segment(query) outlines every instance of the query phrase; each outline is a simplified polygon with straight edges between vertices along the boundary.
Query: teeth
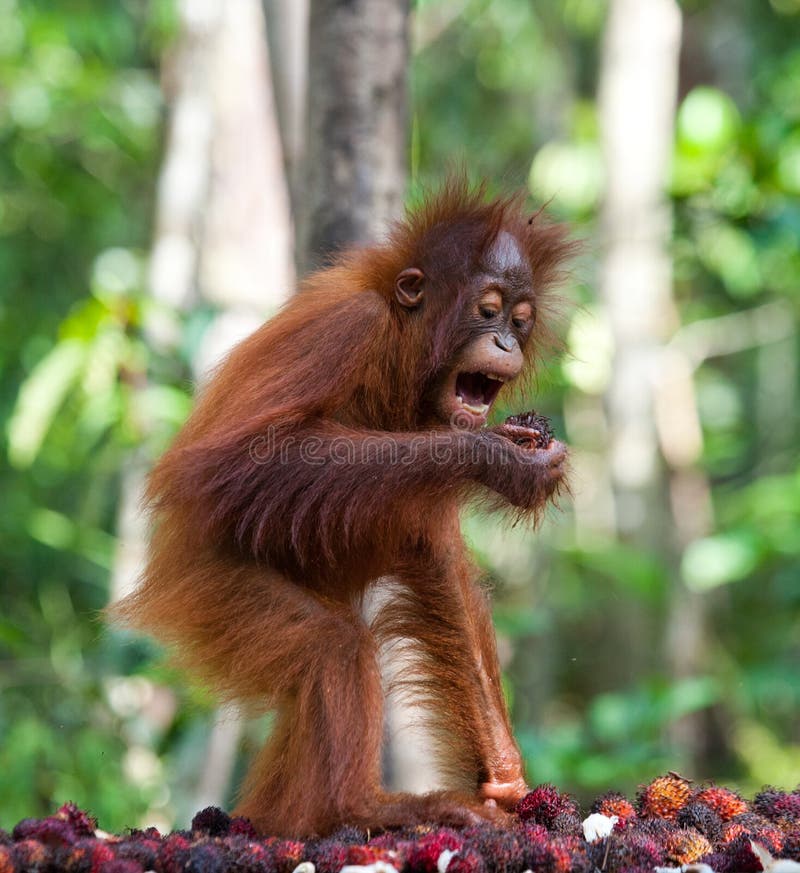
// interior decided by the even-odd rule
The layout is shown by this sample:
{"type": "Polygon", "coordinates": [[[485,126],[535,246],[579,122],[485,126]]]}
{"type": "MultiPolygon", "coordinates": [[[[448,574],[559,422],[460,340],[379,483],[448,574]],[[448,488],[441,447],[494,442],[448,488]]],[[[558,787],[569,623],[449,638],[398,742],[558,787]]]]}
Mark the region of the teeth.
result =
{"type": "Polygon", "coordinates": [[[466,403],[460,395],[457,395],[457,399],[463,408],[469,412],[476,415],[485,415],[489,409],[489,405],[484,403],[485,404],[475,405],[466,403]]]}
{"type": "Polygon", "coordinates": [[[501,382],[505,382],[506,378],[502,376],[492,373],[484,373],[483,375],[490,379],[501,382]]]}

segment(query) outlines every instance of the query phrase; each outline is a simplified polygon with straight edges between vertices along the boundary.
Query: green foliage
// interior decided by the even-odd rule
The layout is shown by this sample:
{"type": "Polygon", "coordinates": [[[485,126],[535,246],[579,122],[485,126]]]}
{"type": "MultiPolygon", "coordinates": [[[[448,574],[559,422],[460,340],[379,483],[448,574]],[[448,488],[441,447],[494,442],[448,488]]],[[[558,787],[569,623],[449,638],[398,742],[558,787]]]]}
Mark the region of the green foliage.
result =
{"type": "MultiPolygon", "coordinates": [[[[535,781],[552,780],[583,795],[610,784],[629,790],[658,770],[685,766],[681,719],[693,712],[711,750],[693,775],[760,784],[781,760],[787,772],[797,771],[800,751],[790,717],[798,711],[800,575],[798,556],[798,318],[800,311],[800,216],[798,193],[800,125],[798,32],[800,7],[790,3],[724,5],[700,0],[684,3],[686,45],[671,174],[675,291],[684,334],[707,335],[716,348],[693,375],[703,440],[702,472],[710,481],[714,529],[670,554],[669,531],[653,550],[616,540],[598,530],[576,543],[569,516],[553,516],[537,542],[501,539],[490,520],[469,521],[468,532],[498,589],[497,622],[501,635],[511,639],[515,656],[510,666],[515,718],[535,781]],[[663,655],[676,590],[698,599],[706,616],[706,673],[669,681],[663,655]]],[[[565,335],[569,355],[531,402],[557,419],[556,431],[575,441],[586,430],[588,458],[603,450],[605,434],[593,406],[608,385],[614,345],[597,298],[598,207],[604,186],[596,103],[597,62],[603,19],[584,4],[490,4],[474,1],[442,32],[422,26],[422,46],[415,64],[415,178],[432,181],[452,155],[466,155],[475,173],[516,184],[527,177],[533,197],[570,220],[588,242],[569,293],[581,306],[570,313],[565,335]]],[[[429,1],[418,8],[423,22],[437,19],[428,12],[452,5],[429,1]]],[[[595,465],[578,472],[607,475],[595,465]]]]}
{"type": "Polygon", "coordinates": [[[6,827],[21,817],[52,811],[53,805],[72,798],[97,812],[111,828],[132,824],[163,792],[163,782],[141,781],[142,767],[124,765],[133,747],[141,760],[149,748],[125,738],[131,724],[115,712],[107,688],[109,677],[128,669],[126,653],[106,635],[97,613],[107,602],[110,569],[114,558],[119,475],[132,449],[151,459],[186,415],[185,367],[156,361],[142,334],[143,312],[152,305],[142,293],[143,250],[147,247],[163,110],[156,69],[159,49],[170,35],[168,4],[16,3],[0,2],[0,192],[0,416],[6,424],[0,437],[0,484],[4,505],[0,526],[3,549],[3,613],[0,622],[0,824],[6,827]]]}
{"type": "MultiPolygon", "coordinates": [[[[532,777],[587,796],[608,785],[630,790],[653,774],[683,765],[682,727],[688,714],[701,718],[709,750],[696,776],[739,781],[750,791],[766,780],[791,785],[800,780],[797,714],[800,709],[800,496],[797,327],[800,304],[800,5],[794,0],[742,4],[684,1],[687,42],[669,189],[674,211],[673,258],[676,297],[684,339],[707,330],[720,349],[703,359],[693,377],[704,448],[699,470],[710,486],[713,527],[682,549],[619,541],[610,522],[587,535],[569,509],[553,514],[535,540],[478,515],[466,520],[467,533],[495,587],[501,651],[510,650],[509,695],[532,777]],[[705,668],[680,678],[666,676],[663,652],[676,590],[698,599],[708,616],[705,668]]],[[[188,412],[188,363],[209,314],[155,313],[143,286],[164,117],[157,67],[176,27],[173,2],[64,3],[0,0],[0,380],[3,601],[0,638],[0,827],[70,799],[93,810],[110,829],[187,815],[209,734],[208,699],[196,692],[176,701],[177,679],[148,645],[105,632],[97,616],[107,601],[115,554],[121,471],[151,464],[188,412]],[[181,334],[176,351],[157,353],[144,328],[153,314],[169,318],[181,334]]],[[[598,210],[604,187],[596,98],[597,69],[606,4],[597,0],[420,0],[417,4],[417,49],[412,64],[412,188],[434,184],[454,159],[499,186],[525,183],[589,240],[566,294],[576,303],[563,324],[568,357],[541,373],[534,402],[571,441],[584,432],[589,488],[606,438],[596,413],[609,378],[614,345],[597,300],[598,210]]]]}
{"type": "Polygon", "coordinates": [[[652,679],[624,692],[597,694],[583,713],[560,711],[557,722],[543,725],[539,730],[523,729],[519,735],[520,747],[536,773],[536,780],[573,785],[586,801],[597,791],[615,785],[636,785],[669,768],[674,762],[675,752],[660,740],[665,728],[685,715],[699,711],[717,702],[720,696],[720,686],[711,677],[695,677],[670,684],[662,679],[652,679]]]}

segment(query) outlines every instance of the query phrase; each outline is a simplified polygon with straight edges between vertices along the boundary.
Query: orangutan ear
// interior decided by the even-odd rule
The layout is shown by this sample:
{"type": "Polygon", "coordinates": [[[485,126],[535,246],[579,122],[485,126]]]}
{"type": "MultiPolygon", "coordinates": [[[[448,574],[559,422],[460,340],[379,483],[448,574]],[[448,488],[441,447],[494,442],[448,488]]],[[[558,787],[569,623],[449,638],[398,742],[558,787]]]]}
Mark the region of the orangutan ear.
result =
{"type": "Polygon", "coordinates": [[[398,301],[402,306],[409,308],[415,308],[422,302],[423,294],[424,273],[419,268],[407,268],[398,274],[395,281],[395,294],[398,301]]]}

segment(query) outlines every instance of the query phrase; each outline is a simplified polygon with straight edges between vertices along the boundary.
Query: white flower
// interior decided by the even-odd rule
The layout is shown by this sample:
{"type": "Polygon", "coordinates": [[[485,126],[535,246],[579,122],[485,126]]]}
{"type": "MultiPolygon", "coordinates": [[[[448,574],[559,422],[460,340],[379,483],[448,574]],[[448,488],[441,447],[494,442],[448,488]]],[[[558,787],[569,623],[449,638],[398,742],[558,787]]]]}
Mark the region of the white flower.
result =
{"type": "Polygon", "coordinates": [[[594,842],[598,840],[606,838],[612,831],[619,818],[618,816],[607,816],[597,813],[592,813],[582,823],[585,838],[587,842],[594,842]]]}
{"type": "Polygon", "coordinates": [[[438,873],[446,873],[450,860],[459,852],[446,849],[441,852],[441,853],[437,860],[437,867],[438,873]]]}
{"type": "Polygon", "coordinates": [[[789,859],[774,859],[765,847],[751,840],[750,843],[751,849],[760,861],[764,871],[767,873],[800,873],[800,863],[789,859]]]}

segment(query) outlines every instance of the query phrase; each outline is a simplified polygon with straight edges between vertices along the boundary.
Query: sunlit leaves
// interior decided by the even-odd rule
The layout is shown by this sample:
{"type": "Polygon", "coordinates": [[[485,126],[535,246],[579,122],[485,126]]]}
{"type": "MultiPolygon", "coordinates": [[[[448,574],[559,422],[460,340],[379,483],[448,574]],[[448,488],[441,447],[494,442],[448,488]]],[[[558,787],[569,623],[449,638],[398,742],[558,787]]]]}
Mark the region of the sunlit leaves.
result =
{"type": "Polygon", "coordinates": [[[530,188],[539,201],[554,199],[559,208],[575,213],[582,214],[598,206],[604,183],[603,165],[599,145],[591,142],[574,143],[553,141],[543,146],[536,155],[532,164],[529,179],[530,188]]]}
{"type": "Polygon", "coordinates": [[[800,743],[783,743],[775,733],[759,719],[744,719],[735,729],[734,742],[738,752],[750,772],[750,778],[755,785],[772,784],[796,785],[800,783],[800,743]]]}
{"type": "Polygon", "coordinates": [[[789,193],[800,194],[800,129],[782,143],[779,150],[776,170],[777,180],[781,187],[789,193]]]}
{"type": "MultiPolygon", "coordinates": [[[[794,475],[776,476],[765,476],[729,497],[723,512],[723,519],[729,523],[756,532],[762,544],[764,556],[792,556],[800,574],[800,473],[799,467],[794,475]]],[[[792,603],[800,606],[800,586],[795,586],[792,603]]]]}
{"type": "Polygon", "coordinates": [[[562,363],[564,373],[569,382],[587,394],[601,394],[607,385],[611,374],[613,343],[608,323],[599,307],[584,307],[575,313],[570,324],[568,336],[568,355],[562,363]]]}
{"type": "Polygon", "coordinates": [[[16,467],[27,467],[35,460],[52,421],[76,380],[86,360],[87,347],[74,339],[59,343],[52,352],[44,358],[21,387],[16,407],[8,428],[9,458],[16,467]]]}
{"type": "MultiPolygon", "coordinates": [[[[665,568],[663,556],[605,539],[600,532],[576,549],[569,523],[548,527],[526,560],[517,543],[500,547],[489,524],[480,519],[480,562],[503,586],[507,601],[498,611],[504,633],[515,636],[519,650],[516,678],[532,687],[551,681],[549,705],[533,714],[524,714],[526,693],[516,693],[517,709],[531,720],[521,739],[536,778],[581,786],[635,783],[676,763],[662,741],[673,711],[690,712],[723,705],[734,722],[766,707],[764,699],[735,693],[743,686],[766,688],[768,675],[782,675],[797,652],[796,621],[800,592],[800,494],[795,473],[798,440],[797,347],[791,336],[780,354],[756,328],[753,341],[728,343],[723,318],[712,343],[722,352],[699,364],[692,376],[704,445],[696,473],[709,488],[709,529],[665,568]],[[708,610],[709,638],[699,643],[720,675],[695,677],[672,690],[667,680],[599,696],[596,689],[621,677],[570,669],[574,659],[626,645],[624,616],[649,617],[653,626],[629,630],[647,635],[654,663],[662,670],[667,609],[675,585],[688,586],[708,610]]],[[[575,224],[587,242],[585,259],[574,270],[566,293],[585,305],[567,310],[566,356],[537,386],[536,406],[565,412],[569,440],[592,457],[575,459],[576,504],[597,499],[592,519],[602,531],[607,471],[603,450],[609,421],[602,404],[616,350],[597,304],[597,260],[604,244],[599,214],[604,182],[596,119],[597,49],[606,3],[577,1],[527,4],[425,0],[425,15],[458,10],[415,60],[415,170],[433,180],[453,154],[466,155],[474,172],[518,186],[527,170],[532,199],[575,224]]],[[[666,184],[674,221],[672,250],[677,308],[683,326],[783,301],[787,333],[791,334],[800,293],[799,137],[800,133],[800,50],[791,36],[794,0],[741,5],[683,2],[685,43],[671,172],[666,184]]],[[[785,736],[794,707],[784,702],[764,716],[782,725],[773,736],[785,736]]],[[[646,672],[640,651],[631,673],[646,672]]],[[[772,754],[762,743],[757,755],[772,754]]],[[[665,471],[664,490],[674,471],[665,471]]],[[[747,768],[757,773],[755,755],[747,768]]]]}
{"type": "Polygon", "coordinates": [[[687,95],[678,111],[673,176],[673,188],[677,194],[687,194],[709,188],[737,147],[737,139],[741,125],[739,114],[731,98],[719,90],[708,87],[698,87],[687,95]]]}
{"type": "Polygon", "coordinates": [[[705,86],[696,88],[687,95],[680,107],[677,120],[677,131],[679,144],[690,150],[698,152],[720,152],[733,145],[740,125],[739,114],[731,98],[720,90],[705,86]]]}
{"type": "Polygon", "coordinates": [[[126,785],[120,768],[124,749],[119,724],[98,692],[99,677],[120,668],[120,649],[103,641],[95,616],[104,603],[117,539],[113,536],[119,473],[130,445],[156,454],[187,412],[183,365],[154,359],[141,335],[143,296],[141,251],[147,246],[163,103],[150,44],[162,42],[170,24],[170,0],[100,4],[29,3],[0,0],[0,251],[0,405],[4,421],[0,449],[4,596],[0,638],[3,665],[0,742],[5,753],[0,774],[0,809],[4,822],[52,810],[55,799],[81,798],[115,828],[130,824],[150,803],[152,791],[126,785]],[[159,372],[152,395],[133,386],[159,372]],[[156,423],[146,434],[141,422],[156,423]]]}
{"type": "MultiPolygon", "coordinates": [[[[122,730],[141,741],[143,726],[103,691],[102,677],[122,667],[120,647],[102,648],[92,616],[103,605],[113,553],[118,474],[133,447],[154,458],[189,412],[186,362],[198,349],[212,313],[160,312],[180,346],[160,358],[142,333],[153,307],[143,289],[163,103],[152,49],[163,46],[175,21],[170,1],[68,4],[0,1],[0,276],[0,405],[8,422],[2,454],[15,468],[0,472],[6,593],[0,631],[5,664],[0,730],[5,751],[0,786],[5,821],[52,811],[52,799],[73,799],[101,814],[108,827],[126,826],[149,801],[155,774],[152,755],[130,754],[124,779],[122,730]]],[[[483,516],[467,520],[481,565],[502,588],[496,613],[501,633],[514,638],[517,712],[529,699],[546,701],[522,726],[521,740],[536,779],[574,788],[635,784],[676,764],[663,736],[678,715],[725,703],[736,758],[751,779],[779,781],[796,770],[796,747],[784,743],[795,727],[800,690],[796,661],[800,566],[800,479],[797,473],[797,343],[789,336],[779,356],[754,348],[718,356],[698,369],[694,381],[705,446],[699,471],[711,489],[710,528],[670,567],[658,553],[596,535],[575,543],[568,507],[533,543],[518,529],[503,538],[483,516]],[[680,682],[661,679],[667,606],[675,584],[686,585],[708,606],[710,662],[717,673],[680,682]],[[767,401],[777,406],[782,430],[761,413],[767,401]]],[[[565,363],[541,375],[532,401],[597,453],[595,470],[603,474],[603,398],[615,352],[596,300],[596,260],[603,244],[597,221],[603,183],[596,117],[597,50],[607,4],[598,0],[420,0],[415,11],[426,29],[413,65],[414,167],[426,181],[437,181],[452,157],[466,159],[474,175],[511,188],[529,183],[534,200],[553,198],[550,210],[578,223],[589,252],[566,291],[589,305],[570,312],[565,363]]],[[[789,34],[798,13],[796,0],[727,4],[684,2],[687,45],[669,191],[673,204],[676,295],[683,325],[783,299],[789,329],[800,295],[800,50],[789,34]],[[697,23],[711,9],[708,33],[697,23]]],[[[578,462],[573,480],[578,501],[608,486],[599,477],[581,477],[578,462]]],[[[186,772],[194,773],[206,729],[191,716],[194,748],[186,772]]],[[[175,683],[176,676],[158,667],[157,684],[175,683]]]]}
{"type": "Polygon", "coordinates": [[[735,297],[750,297],[762,290],[763,283],[760,270],[758,255],[754,239],[741,228],[722,222],[698,228],[696,244],[699,258],[709,269],[720,277],[730,294],[735,297]]]}
{"type": "Polygon", "coordinates": [[[758,561],[758,552],[756,544],[751,536],[746,533],[732,531],[728,533],[696,540],[689,545],[684,553],[681,566],[682,575],[688,587],[694,590],[701,591],[744,579],[756,568],[758,561]]]}
{"type": "Polygon", "coordinates": [[[92,292],[100,299],[110,304],[112,299],[135,291],[142,288],[143,282],[143,265],[141,259],[129,249],[116,247],[101,252],[95,260],[92,272],[92,292]]]}

